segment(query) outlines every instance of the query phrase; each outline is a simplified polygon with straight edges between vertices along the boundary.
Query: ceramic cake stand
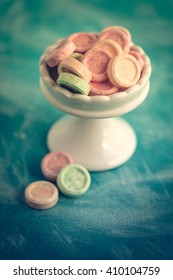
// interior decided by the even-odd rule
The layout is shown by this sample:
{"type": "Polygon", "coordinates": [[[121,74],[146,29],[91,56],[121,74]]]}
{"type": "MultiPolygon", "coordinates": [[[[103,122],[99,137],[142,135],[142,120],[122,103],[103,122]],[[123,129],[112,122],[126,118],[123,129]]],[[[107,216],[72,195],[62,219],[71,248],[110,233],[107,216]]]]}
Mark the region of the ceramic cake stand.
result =
{"type": "Polygon", "coordinates": [[[119,166],[126,162],[133,154],[136,148],[137,142],[135,133],[132,127],[124,120],[119,117],[119,116],[131,111],[141,104],[147,96],[149,91],[149,81],[151,70],[150,61],[142,49],[136,46],[136,49],[142,54],[145,64],[142,74],[142,76],[137,85],[134,86],[125,91],[108,96],[84,96],[80,94],[74,94],[64,88],[57,86],[55,82],[51,79],[44,61],[44,54],[40,60],[40,84],[43,94],[49,102],[62,111],[67,113],[67,115],[56,122],[49,130],[47,140],[49,151],[55,151],[59,150],[67,152],[74,158],[75,162],[84,165],[89,171],[99,171],[111,169],[119,166]]]}

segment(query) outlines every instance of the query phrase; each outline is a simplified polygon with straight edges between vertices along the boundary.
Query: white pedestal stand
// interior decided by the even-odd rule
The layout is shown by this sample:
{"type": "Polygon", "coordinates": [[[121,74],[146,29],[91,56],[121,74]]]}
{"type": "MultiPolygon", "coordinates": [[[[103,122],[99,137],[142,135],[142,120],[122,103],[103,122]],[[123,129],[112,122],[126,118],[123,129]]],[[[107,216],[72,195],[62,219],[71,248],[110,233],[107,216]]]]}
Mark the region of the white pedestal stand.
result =
{"type": "Polygon", "coordinates": [[[69,153],[73,157],[76,162],[85,166],[88,170],[93,171],[98,171],[110,169],[118,166],[126,162],[133,154],[135,150],[136,146],[136,137],[132,127],[125,121],[119,118],[101,119],[90,119],[68,116],[66,116],[55,123],[51,128],[48,134],[48,146],[51,151],[61,150],[69,153]]]}
{"type": "Polygon", "coordinates": [[[60,110],[69,114],[56,122],[50,129],[48,133],[48,146],[51,151],[61,150],[69,153],[77,163],[84,165],[89,171],[97,171],[108,170],[118,166],[126,162],[133,154],[136,148],[136,136],[132,127],[125,121],[118,117],[133,110],[143,102],[147,96],[149,91],[149,80],[151,73],[151,68],[150,61],[143,50],[139,47],[134,45],[133,48],[140,52],[143,58],[145,64],[143,69],[141,78],[136,85],[130,88],[125,91],[108,96],[84,96],[80,94],[74,94],[64,88],[57,86],[55,82],[50,77],[48,69],[45,63],[45,56],[48,49],[40,59],[40,85],[44,96],[51,104],[60,110]]]}

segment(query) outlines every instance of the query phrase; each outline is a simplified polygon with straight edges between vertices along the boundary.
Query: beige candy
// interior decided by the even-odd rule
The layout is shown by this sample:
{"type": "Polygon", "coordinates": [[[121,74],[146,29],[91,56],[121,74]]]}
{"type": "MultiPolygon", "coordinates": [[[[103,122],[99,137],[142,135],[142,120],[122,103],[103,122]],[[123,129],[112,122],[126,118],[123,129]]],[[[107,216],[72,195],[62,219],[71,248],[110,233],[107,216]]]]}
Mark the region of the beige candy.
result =
{"type": "Polygon", "coordinates": [[[86,81],[88,84],[91,81],[92,77],[91,73],[90,72],[85,65],[76,59],[72,57],[67,57],[67,58],[63,60],[60,64],[58,68],[58,74],[63,73],[61,72],[66,72],[75,74],[86,81]]]}
{"type": "Polygon", "coordinates": [[[134,85],[138,82],[141,73],[139,64],[137,60],[131,55],[127,54],[123,54],[111,59],[108,65],[107,72],[109,79],[114,85],[119,87],[122,88],[127,88],[134,85]]]}
{"type": "Polygon", "coordinates": [[[25,197],[25,202],[32,208],[41,210],[50,208],[54,206],[57,202],[59,197],[59,193],[57,187],[53,184],[47,181],[35,181],[27,186],[24,193],[25,197]]]}

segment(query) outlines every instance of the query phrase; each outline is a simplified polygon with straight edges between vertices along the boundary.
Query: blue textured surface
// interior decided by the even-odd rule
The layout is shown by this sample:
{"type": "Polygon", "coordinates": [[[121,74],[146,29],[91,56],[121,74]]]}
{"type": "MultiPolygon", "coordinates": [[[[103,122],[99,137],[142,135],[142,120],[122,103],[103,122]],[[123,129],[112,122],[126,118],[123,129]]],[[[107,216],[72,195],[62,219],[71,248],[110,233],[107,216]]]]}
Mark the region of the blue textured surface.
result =
{"type": "Polygon", "coordinates": [[[173,77],[172,73],[173,65],[173,38],[172,1],[138,1],[110,1],[102,0],[88,1],[73,0],[26,1],[1,1],[0,16],[0,31],[1,35],[0,44],[0,112],[0,259],[173,259],[173,91],[173,77]],[[141,45],[150,57],[152,62],[152,72],[150,93],[146,101],[134,111],[124,116],[135,129],[138,139],[138,147],[134,156],[122,167],[107,172],[92,173],[92,186],[86,195],[77,199],[72,199],[61,195],[59,202],[55,207],[46,211],[37,211],[26,206],[23,200],[23,192],[27,184],[33,181],[43,179],[40,169],[40,162],[43,156],[47,153],[46,140],[47,131],[54,121],[64,115],[45,100],[39,88],[39,71],[38,64],[39,58],[45,48],[57,39],[78,31],[99,31],[107,26],[115,24],[125,26],[132,32],[133,40],[136,44],[141,45]]]}

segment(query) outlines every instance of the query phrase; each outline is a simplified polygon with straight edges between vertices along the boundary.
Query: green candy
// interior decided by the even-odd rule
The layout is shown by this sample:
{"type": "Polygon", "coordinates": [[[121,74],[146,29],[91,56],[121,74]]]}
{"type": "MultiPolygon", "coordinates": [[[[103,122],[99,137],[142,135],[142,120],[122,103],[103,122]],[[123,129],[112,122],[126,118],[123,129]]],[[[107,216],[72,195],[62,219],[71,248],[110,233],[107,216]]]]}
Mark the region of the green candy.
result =
{"type": "Polygon", "coordinates": [[[70,56],[80,61],[81,61],[81,59],[83,56],[81,53],[75,52],[70,55],[70,56]]]}
{"type": "Polygon", "coordinates": [[[60,191],[65,195],[71,197],[77,197],[81,196],[86,193],[90,186],[91,182],[91,178],[89,173],[85,167],[79,164],[69,164],[62,168],[60,172],[57,177],[57,184],[59,188],[60,191]]]}
{"type": "Polygon", "coordinates": [[[56,82],[58,85],[66,88],[73,91],[73,92],[80,93],[84,95],[88,95],[90,91],[90,87],[88,83],[86,81],[79,77],[75,75],[70,73],[62,72],[59,76],[56,82]]]}

